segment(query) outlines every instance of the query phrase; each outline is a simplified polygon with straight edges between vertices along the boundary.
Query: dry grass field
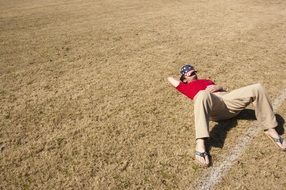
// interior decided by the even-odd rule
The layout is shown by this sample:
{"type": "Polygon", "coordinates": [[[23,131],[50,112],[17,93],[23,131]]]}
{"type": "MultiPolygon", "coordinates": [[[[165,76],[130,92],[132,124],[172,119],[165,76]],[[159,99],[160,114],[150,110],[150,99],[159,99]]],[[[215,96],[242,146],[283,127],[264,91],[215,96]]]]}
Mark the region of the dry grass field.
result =
{"type": "MultiPolygon", "coordinates": [[[[110,189],[114,190],[127,189],[196,189],[195,184],[207,170],[197,166],[194,159],[194,132],[193,103],[179,93],[167,83],[167,76],[178,76],[179,68],[185,63],[191,63],[196,67],[201,78],[210,78],[231,90],[246,85],[260,82],[265,86],[272,101],[276,98],[281,90],[286,88],[286,1],[280,0],[134,0],[0,0],[0,178],[0,189],[110,189]]],[[[216,189],[286,189],[286,153],[280,152],[261,132],[218,185],[216,189]]],[[[233,119],[219,124],[212,123],[211,152],[214,163],[223,161],[238,139],[253,123],[248,110],[246,119],[233,119]]],[[[286,102],[276,111],[282,133],[286,114],[286,102]]]]}

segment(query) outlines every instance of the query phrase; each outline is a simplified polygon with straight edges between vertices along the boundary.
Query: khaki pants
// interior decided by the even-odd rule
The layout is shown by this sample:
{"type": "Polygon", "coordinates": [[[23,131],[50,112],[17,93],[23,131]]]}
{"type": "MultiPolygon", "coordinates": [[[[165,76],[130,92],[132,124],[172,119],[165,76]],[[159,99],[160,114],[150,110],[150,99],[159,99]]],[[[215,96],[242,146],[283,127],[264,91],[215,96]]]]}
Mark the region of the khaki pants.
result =
{"type": "Polygon", "coordinates": [[[273,109],[266,94],[265,90],[261,84],[256,84],[248,86],[229,92],[221,92],[211,93],[205,90],[201,91],[195,96],[194,101],[195,128],[196,132],[196,138],[204,138],[209,137],[209,120],[215,121],[229,119],[236,116],[247,106],[251,103],[253,103],[255,108],[255,114],[257,119],[261,124],[264,129],[274,128],[278,125],[274,114],[273,109]]]}

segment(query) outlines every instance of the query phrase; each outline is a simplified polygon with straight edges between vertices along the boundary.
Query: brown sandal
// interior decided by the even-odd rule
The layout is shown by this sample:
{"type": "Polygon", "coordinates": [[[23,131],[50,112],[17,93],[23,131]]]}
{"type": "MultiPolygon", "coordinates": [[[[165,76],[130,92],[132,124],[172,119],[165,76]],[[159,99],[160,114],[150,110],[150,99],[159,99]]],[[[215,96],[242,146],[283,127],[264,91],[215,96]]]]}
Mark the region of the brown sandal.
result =
{"type": "Polygon", "coordinates": [[[277,138],[272,137],[270,134],[265,133],[265,134],[278,148],[283,151],[286,151],[286,149],[281,148],[277,143],[280,143],[282,146],[284,139],[280,136],[277,138]]]}
{"type": "MultiPolygon", "coordinates": [[[[206,155],[210,160],[210,154],[206,152],[203,152],[195,151],[195,156],[197,156],[201,157],[205,159],[206,155]]],[[[196,162],[197,162],[202,166],[207,167],[211,164],[204,164],[198,160],[196,158],[196,162]]]]}

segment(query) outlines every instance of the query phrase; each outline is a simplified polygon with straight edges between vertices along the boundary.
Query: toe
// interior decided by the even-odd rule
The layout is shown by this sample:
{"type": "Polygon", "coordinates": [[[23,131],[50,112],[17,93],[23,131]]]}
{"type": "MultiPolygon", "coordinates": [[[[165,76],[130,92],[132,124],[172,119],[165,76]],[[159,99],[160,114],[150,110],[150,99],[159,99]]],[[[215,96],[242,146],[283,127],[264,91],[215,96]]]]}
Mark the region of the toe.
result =
{"type": "Polygon", "coordinates": [[[206,165],[206,162],[204,158],[199,156],[196,156],[196,158],[202,165],[206,165]]]}
{"type": "Polygon", "coordinates": [[[205,156],[205,164],[208,165],[210,164],[209,156],[205,156]]]}
{"type": "Polygon", "coordinates": [[[284,139],[281,147],[283,150],[286,150],[286,141],[284,139]]]}
{"type": "Polygon", "coordinates": [[[205,164],[205,160],[201,157],[200,156],[196,156],[196,158],[200,163],[205,164]]]}

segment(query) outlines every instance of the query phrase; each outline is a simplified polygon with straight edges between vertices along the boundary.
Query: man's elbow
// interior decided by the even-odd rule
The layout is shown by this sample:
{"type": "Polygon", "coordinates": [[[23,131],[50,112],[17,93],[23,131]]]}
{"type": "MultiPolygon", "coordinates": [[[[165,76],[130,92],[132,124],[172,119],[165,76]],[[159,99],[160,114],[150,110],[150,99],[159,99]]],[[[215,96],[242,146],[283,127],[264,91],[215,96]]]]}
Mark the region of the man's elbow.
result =
{"type": "Polygon", "coordinates": [[[172,84],[175,88],[176,87],[179,85],[179,81],[178,81],[172,77],[168,77],[167,79],[171,85],[172,84]]]}

